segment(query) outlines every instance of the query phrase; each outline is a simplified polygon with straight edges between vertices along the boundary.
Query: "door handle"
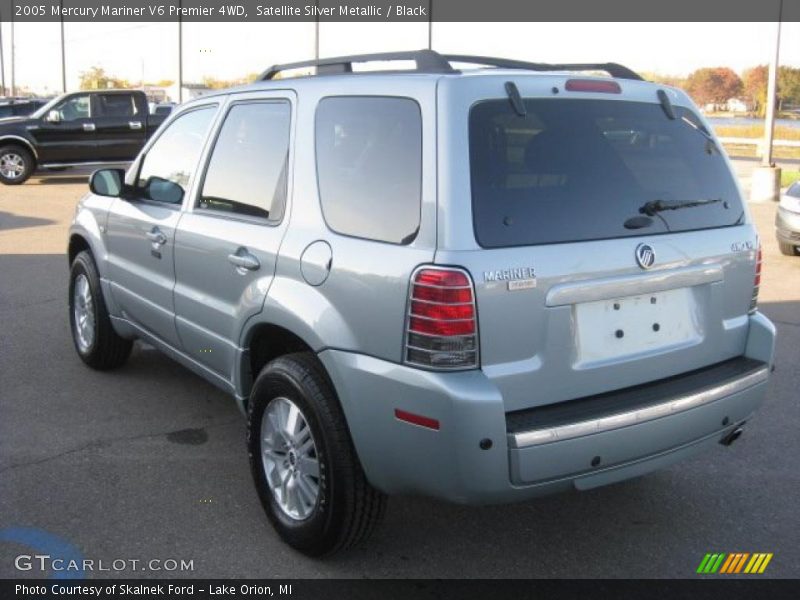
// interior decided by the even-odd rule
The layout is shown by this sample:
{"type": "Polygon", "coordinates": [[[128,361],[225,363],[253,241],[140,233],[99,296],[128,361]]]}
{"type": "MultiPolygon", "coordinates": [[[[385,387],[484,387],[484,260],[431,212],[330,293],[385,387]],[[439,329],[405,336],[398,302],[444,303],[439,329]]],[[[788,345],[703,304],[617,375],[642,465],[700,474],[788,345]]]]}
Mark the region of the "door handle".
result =
{"type": "Polygon", "coordinates": [[[164,245],[167,241],[167,237],[161,231],[158,227],[154,227],[152,230],[146,233],[147,238],[152,242],[154,246],[160,246],[164,245]]]}
{"type": "Polygon", "coordinates": [[[247,270],[254,271],[260,268],[260,261],[244,247],[240,247],[235,253],[228,255],[228,261],[237,267],[237,271],[243,274],[247,270]]]}
{"type": "Polygon", "coordinates": [[[84,123],[83,126],[83,130],[87,132],[93,132],[97,129],[94,123],[84,123]]]}
{"type": "Polygon", "coordinates": [[[142,129],[142,123],[138,121],[130,121],[129,124],[130,129],[134,130],[138,130],[142,129]]]}

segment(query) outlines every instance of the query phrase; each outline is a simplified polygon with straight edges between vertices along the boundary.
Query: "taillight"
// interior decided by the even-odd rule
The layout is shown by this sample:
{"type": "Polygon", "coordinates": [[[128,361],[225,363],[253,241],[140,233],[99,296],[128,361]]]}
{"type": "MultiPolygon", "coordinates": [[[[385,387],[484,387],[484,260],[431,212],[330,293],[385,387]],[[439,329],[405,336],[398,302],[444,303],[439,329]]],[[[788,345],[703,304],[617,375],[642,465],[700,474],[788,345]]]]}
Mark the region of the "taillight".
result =
{"type": "Polygon", "coordinates": [[[469,275],[462,269],[430,267],[417,270],[412,277],[407,322],[405,357],[406,363],[437,369],[465,369],[478,367],[478,337],[477,316],[473,285],[469,275]]]}
{"type": "Polygon", "coordinates": [[[762,248],[759,241],[756,258],[756,264],[754,282],[752,297],[749,310],[749,313],[754,313],[757,309],[758,297],[761,279],[762,261],[762,248]]]}

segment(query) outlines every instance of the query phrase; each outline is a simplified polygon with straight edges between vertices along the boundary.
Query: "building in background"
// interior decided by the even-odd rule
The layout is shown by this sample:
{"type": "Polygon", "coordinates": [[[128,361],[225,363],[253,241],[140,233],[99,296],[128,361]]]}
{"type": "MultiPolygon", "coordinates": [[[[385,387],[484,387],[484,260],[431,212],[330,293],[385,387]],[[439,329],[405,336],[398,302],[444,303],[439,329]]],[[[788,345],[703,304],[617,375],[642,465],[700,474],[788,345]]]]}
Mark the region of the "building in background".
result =
{"type": "Polygon", "coordinates": [[[167,96],[166,101],[177,102],[180,100],[186,101],[203,96],[213,91],[213,89],[202,83],[184,83],[182,87],[182,96],[179,87],[177,83],[165,88],[166,96],[167,96]]]}

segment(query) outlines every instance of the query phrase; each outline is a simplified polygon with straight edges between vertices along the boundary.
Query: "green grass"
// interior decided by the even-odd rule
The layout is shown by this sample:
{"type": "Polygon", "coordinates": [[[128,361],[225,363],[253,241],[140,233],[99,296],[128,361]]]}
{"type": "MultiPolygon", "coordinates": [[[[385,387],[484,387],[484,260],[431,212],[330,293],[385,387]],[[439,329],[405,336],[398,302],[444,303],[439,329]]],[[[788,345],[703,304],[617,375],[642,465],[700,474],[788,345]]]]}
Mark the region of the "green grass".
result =
{"type": "MultiPolygon", "coordinates": [[[[724,144],[724,148],[730,157],[756,157],[756,145],[746,145],[724,144]]],[[[777,160],[784,159],[800,159],[800,148],[775,146],[773,153],[773,158],[777,160]]]]}
{"type": "Polygon", "coordinates": [[[781,187],[786,187],[797,181],[800,181],[800,171],[794,170],[782,170],[781,175],[781,187]]]}
{"type": "MultiPolygon", "coordinates": [[[[724,126],[717,126],[714,128],[718,137],[762,138],[764,137],[764,125],[743,125],[739,126],[733,125],[726,125],[724,126]]],[[[800,128],[796,128],[784,126],[775,126],[774,139],[779,140],[800,140],[800,128]]]]}

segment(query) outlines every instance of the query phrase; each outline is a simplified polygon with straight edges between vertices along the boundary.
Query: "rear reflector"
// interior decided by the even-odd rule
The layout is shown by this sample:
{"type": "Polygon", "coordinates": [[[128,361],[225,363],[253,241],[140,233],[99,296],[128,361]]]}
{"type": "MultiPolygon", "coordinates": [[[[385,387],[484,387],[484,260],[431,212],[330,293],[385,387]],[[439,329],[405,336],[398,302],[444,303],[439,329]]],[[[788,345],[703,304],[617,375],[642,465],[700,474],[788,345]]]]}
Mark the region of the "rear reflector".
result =
{"type": "Polygon", "coordinates": [[[427,267],[416,271],[410,283],[409,313],[407,320],[405,359],[407,363],[436,369],[459,369],[474,368],[478,366],[477,317],[472,281],[464,270],[453,268],[427,267]]]}
{"type": "Polygon", "coordinates": [[[622,92],[620,85],[615,81],[587,79],[571,79],[566,82],[565,87],[566,91],[583,92],[612,93],[618,94],[622,92]]]}
{"type": "Polygon", "coordinates": [[[759,242],[756,257],[756,263],[754,281],[752,296],[749,309],[749,313],[754,313],[757,309],[758,297],[760,286],[762,266],[762,249],[760,241],[759,242]]]}
{"type": "Polygon", "coordinates": [[[438,420],[405,411],[399,409],[395,409],[395,417],[399,420],[430,429],[438,431],[440,428],[440,424],[438,420]]]}

